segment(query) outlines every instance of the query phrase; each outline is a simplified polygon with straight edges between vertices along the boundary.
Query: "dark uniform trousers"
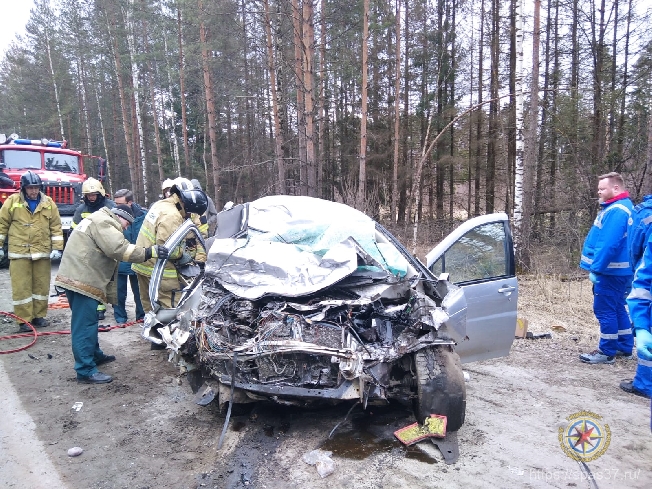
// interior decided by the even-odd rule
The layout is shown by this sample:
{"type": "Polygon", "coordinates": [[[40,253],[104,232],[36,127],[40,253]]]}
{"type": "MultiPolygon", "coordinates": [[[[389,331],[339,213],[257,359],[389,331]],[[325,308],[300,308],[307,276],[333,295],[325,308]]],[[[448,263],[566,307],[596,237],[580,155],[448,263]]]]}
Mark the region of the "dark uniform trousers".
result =
{"type": "Polygon", "coordinates": [[[98,372],[96,361],[101,359],[105,356],[99,346],[98,335],[98,327],[97,308],[99,301],[74,291],[66,290],[66,294],[71,310],[71,339],[72,347],[75,363],[74,367],[78,377],[88,377],[98,372]]]}

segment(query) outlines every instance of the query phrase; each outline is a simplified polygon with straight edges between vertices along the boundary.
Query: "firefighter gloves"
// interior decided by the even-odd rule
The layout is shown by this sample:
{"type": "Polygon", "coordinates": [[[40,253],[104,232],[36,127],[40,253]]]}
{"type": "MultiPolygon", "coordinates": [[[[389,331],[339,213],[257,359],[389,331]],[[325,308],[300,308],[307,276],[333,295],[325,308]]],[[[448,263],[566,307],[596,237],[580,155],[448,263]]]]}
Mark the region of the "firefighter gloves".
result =
{"type": "Polygon", "coordinates": [[[50,259],[54,261],[56,261],[60,260],[62,256],[62,252],[59,250],[52,250],[50,254],[50,259]]]}
{"type": "Polygon", "coordinates": [[[151,247],[146,249],[146,260],[149,260],[150,258],[167,259],[169,255],[169,250],[165,247],[161,245],[155,245],[151,247]]]}

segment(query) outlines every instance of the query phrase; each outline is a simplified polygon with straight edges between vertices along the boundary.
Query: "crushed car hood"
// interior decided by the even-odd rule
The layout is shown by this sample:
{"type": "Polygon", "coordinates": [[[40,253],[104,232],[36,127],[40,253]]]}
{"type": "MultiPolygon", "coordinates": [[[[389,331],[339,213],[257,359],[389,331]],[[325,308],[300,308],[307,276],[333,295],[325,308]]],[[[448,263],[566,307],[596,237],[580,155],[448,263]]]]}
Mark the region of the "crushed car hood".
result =
{"type": "Polygon", "coordinates": [[[255,299],[268,295],[295,297],[311,294],[331,286],[356,272],[370,276],[399,279],[406,276],[407,260],[390,244],[376,242],[375,222],[364,214],[343,204],[306,197],[271,196],[260,199],[249,204],[248,215],[248,232],[246,238],[216,240],[210,250],[207,263],[206,274],[215,278],[226,289],[242,298],[255,299]]]}

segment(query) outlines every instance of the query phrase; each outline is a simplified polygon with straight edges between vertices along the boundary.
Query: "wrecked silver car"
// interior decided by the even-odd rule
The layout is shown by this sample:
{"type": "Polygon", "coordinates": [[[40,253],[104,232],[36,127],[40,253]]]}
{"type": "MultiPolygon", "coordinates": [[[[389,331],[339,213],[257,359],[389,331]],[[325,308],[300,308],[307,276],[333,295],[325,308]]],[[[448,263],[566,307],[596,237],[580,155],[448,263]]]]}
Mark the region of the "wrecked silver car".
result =
{"type": "MultiPolygon", "coordinates": [[[[447,415],[449,431],[458,430],[464,422],[466,397],[464,377],[455,345],[466,338],[467,309],[464,290],[447,280],[448,271],[436,276],[414,257],[382,226],[364,214],[345,205],[309,197],[270,196],[220,212],[218,216],[218,233],[205,244],[209,256],[204,269],[179,270],[189,281],[175,310],[157,308],[157,290],[164,262],[158,261],[149,290],[155,310],[147,314],[142,335],[151,342],[165,344],[185,368],[199,368],[212,383],[208,398],[239,403],[265,399],[284,404],[303,405],[356,399],[364,406],[393,399],[413,405],[420,423],[431,414],[447,415]]],[[[203,242],[197,230],[189,220],[167,241],[166,246],[177,246],[192,232],[203,242]]]]}

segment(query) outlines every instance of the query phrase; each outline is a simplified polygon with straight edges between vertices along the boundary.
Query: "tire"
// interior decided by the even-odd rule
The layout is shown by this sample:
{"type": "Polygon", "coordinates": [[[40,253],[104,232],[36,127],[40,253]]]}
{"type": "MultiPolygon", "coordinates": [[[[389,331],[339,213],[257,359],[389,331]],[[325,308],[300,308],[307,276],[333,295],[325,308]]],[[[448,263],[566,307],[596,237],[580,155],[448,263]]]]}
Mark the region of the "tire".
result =
{"type": "Polygon", "coordinates": [[[466,395],[465,383],[459,355],[446,346],[425,348],[415,353],[413,357],[416,371],[418,396],[414,404],[415,415],[419,423],[423,423],[426,418],[433,414],[445,415],[447,419],[447,431],[458,431],[465,421],[466,395]]]}
{"type": "Polygon", "coordinates": [[[9,264],[8,253],[8,246],[7,242],[5,242],[2,248],[4,252],[4,256],[3,257],[0,261],[0,269],[3,268],[8,268],[9,264]]]}

